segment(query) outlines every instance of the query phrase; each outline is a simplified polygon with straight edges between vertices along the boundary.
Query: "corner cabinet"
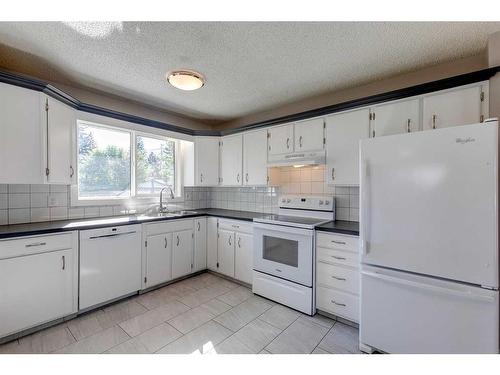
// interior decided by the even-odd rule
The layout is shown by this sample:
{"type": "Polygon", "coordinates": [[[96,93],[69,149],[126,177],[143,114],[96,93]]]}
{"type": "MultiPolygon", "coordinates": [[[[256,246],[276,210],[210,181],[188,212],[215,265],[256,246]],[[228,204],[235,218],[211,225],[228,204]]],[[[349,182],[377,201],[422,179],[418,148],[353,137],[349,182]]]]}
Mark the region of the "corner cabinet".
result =
{"type": "Polygon", "coordinates": [[[200,136],[194,138],[194,142],[182,142],[181,147],[183,163],[183,177],[185,186],[217,186],[219,182],[219,137],[200,136]]]}
{"type": "Polygon", "coordinates": [[[224,186],[237,186],[243,184],[243,136],[240,134],[223,137],[221,138],[220,143],[220,184],[224,186]]]}
{"type": "Polygon", "coordinates": [[[30,328],[59,319],[77,312],[78,292],[78,235],[76,231],[63,234],[0,240],[0,282],[2,286],[0,292],[0,338],[5,337],[30,328]]]}
{"type": "Polygon", "coordinates": [[[369,138],[370,118],[370,111],[367,107],[366,109],[357,110],[333,115],[326,117],[326,175],[328,184],[343,185],[359,185],[359,140],[369,138]]]}

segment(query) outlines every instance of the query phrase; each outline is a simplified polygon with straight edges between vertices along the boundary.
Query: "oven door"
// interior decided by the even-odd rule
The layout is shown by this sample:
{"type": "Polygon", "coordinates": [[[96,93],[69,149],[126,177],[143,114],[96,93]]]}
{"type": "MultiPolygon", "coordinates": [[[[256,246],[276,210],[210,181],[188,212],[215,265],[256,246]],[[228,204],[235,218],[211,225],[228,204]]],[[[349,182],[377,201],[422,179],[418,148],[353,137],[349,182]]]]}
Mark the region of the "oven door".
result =
{"type": "Polygon", "coordinates": [[[313,235],[314,231],[305,229],[270,224],[254,223],[254,269],[258,271],[301,284],[308,287],[312,287],[313,277],[313,235]]]}

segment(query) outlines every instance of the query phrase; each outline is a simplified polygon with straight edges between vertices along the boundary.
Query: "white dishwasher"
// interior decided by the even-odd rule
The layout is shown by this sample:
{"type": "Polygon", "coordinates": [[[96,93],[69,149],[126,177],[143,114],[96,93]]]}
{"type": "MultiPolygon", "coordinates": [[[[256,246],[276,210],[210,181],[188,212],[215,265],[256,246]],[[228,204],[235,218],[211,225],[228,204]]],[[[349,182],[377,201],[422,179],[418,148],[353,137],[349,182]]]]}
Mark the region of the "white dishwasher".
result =
{"type": "Polygon", "coordinates": [[[118,298],[137,291],[141,289],[141,225],[125,225],[119,226],[80,231],[80,280],[79,309],[83,310],[118,298]]]}

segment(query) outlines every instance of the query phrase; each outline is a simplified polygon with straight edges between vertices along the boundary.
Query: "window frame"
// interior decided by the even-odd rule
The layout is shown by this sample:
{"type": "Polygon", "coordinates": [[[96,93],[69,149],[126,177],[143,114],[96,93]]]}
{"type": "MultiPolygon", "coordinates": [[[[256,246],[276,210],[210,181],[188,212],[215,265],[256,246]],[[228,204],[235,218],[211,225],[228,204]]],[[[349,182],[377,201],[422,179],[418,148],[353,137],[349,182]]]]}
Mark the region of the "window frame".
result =
{"type": "Polygon", "coordinates": [[[168,202],[179,203],[184,202],[183,189],[183,182],[180,144],[180,140],[172,137],[159,135],[155,133],[151,133],[141,130],[130,129],[125,127],[104,124],[84,119],[77,119],[75,126],[76,127],[74,140],[75,170],[75,183],[71,185],[71,193],[70,202],[71,206],[118,206],[133,202],[141,204],[155,203],[159,201],[159,194],[137,194],[136,183],[136,136],[139,135],[145,137],[163,140],[171,140],[175,142],[175,189],[176,197],[168,202]],[[114,198],[110,197],[81,199],[79,196],[79,146],[78,142],[79,136],[79,128],[80,124],[128,133],[130,134],[130,197],[118,197],[114,198]]]}

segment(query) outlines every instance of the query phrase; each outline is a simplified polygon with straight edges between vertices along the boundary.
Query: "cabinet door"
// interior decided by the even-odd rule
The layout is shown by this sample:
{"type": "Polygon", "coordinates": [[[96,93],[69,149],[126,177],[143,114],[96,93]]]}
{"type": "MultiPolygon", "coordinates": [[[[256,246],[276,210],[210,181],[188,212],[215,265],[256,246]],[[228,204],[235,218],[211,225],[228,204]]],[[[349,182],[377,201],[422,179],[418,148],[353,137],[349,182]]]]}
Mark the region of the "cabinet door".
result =
{"type": "Polygon", "coordinates": [[[375,118],[372,122],[372,129],[376,137],[418,131],[419,129],[419,98],[410,100],[386,104],[371,108],[375,118]]]}
{"type": "Polygon", "coordinates": [[[207,269],[214,271],[218,271],[217,267],[218,257],[218,232],[217,223],[218,219],[214,217],[208,217],[207,220],[207,269]]]}
{"type": "Polygon", "coordinates": [[[40,107],[41,93],[6,84],[0,82],[0,183],[27,184],[39,184],[44,183],[45,171],[43,156],[44,152],[41,114],[40,107]]]}
{"type": "Polygon", "coordinates": [[[195,186],[217,186],[219,181],[219,137],[195,137],[195,186]]]}
{"type": "Polygon", "coordinates": [[[244,154],[243,158],[244,166],[244,185],[267,185],[267,178],[268,174],[267,165],[267,130],[260,130],[258,131],[251,132],[243,134],[243,148],[244,154]]]}
{"type": "Polygon", "coordinates": [[[221,168],[220,172],[221,178],[221,184],[230,186],[241,185],[243,181],[242,164],[243,151],[242,136],[241,134],[239,135],[223,137],[221,141],[220,155],[221,159],[221,168]]]}
{"type": "Polygon", "coordinates": [[[164,233],[166,234],[155,235],[147,237],[146,256],[146,265],[145,286],[146,288],[163,283],[172,279],[172,233],[164,233]]]}
{"type": "Polygon", "coordinates": [[[218,248],[218,272],[226,275],[234,278],[234,261],[235,255],[234,232],[225,230],[219,229],[218,248]]]}
{"type": "Polygon", "coordinates": [[[359,140],[369,137],[369,109],[364,109],[355,111],[333,115],[326,118],[327,167],[327,181],[330,184],[347,185],[359,185],[359,140]]]}
{"type": "Polygon", "coordinates": [[[194,263],[193,272],[202,270],[207,268],[207,218],[194,219],[194,231],[195,235],[194,242],[194,263]]]}
{"type": "Polygon", "coordinates": [[[75,110],[45,95],[45,100],[41,100],[45,115],[46,159],[46,166],[48,170],[46,177],[48,183],[55,184],[72,184],[74,181],[75,170],[73,164],[74,157],[73,152],[73,136],[76,123],[75,110]]]}
{"type": "Polygon", "coordinates": [[[253,236],[248,234],[236,233],[235,256],[235,264],[234,277],[239,280],[252,285],[253,265],[253,236]]]}
{"type": "Polygon", "coordinates": [[[294,135],[295,143],[295,151],[311,151],[322,150],[324,146],[323,142],[324,136],[324,118],[317,118],[311,120],[303,121],[295,124],[294,135]]]}
{"type": "Polygon", "coordinates": [[[289,153],[294,151],[293,124],[275,127],[268,129],[268,154],[275,155],[289,153]]]}
{"type": "Polygon", "coordinates": [[[193,264],[192,262],[193,252],[193,230],[183,230],[185,231],[174,232],[172,240],[173,240],[172,263],[172,278],[174,279],[191,273],[193,264]]]}
{"type": "Polygon", "coordinates": [[[423,98],[423,130],[444,128],[446,127],[477,123],[481,121],[481,86],[464,88],[437,94],[430,95],[423,98]]]}
{"type": "Polygon", "coordinates": [[[74,312],[75,301],[77,297],[74,293],[74,253],[73,249],[68,249],[1,260],[0,261],[0,310],[0,337],[63,317],[74,312]]]}

